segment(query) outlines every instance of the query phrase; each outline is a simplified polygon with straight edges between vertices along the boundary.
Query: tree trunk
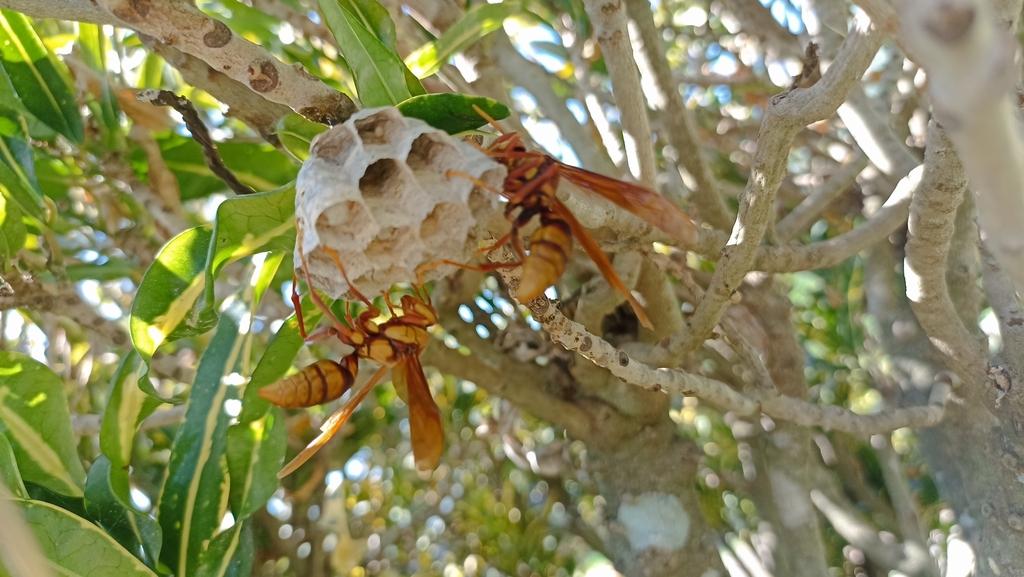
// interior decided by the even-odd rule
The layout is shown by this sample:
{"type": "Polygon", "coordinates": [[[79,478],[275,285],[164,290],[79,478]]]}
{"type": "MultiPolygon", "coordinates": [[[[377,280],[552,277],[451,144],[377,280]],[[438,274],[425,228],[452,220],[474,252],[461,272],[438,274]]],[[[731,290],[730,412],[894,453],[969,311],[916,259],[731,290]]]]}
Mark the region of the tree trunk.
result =
{"type": "Polygon", "coordinates": [[[693,443],[679,437],[676,431],[677,425],[666,417],[657,423],[640,428],[636,434],[610,450],[590,449],[590,463],[606,503],[604,540],[617,569],[628,577],[691,576],[698,577],[716,570],[720,576],[726,574],[715,541],[714,534],[709,528],[700,507],[694,481],[700,452],[693,443]]]}

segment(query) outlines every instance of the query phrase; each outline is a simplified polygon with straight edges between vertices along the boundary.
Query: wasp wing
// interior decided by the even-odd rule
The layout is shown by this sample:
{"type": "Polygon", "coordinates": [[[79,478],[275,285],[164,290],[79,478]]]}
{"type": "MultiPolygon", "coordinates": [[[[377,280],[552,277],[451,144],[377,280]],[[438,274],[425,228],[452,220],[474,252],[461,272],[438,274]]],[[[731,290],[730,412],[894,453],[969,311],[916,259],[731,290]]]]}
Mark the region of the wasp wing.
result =
{"type": "Polygon", "coordinates": [[[283,478],[296,470],[310,458],[338,432],[351,416],[370,391],[381,379],[389,368],[385,366],[380,368],[370,379],[363,388],[326,420],[321,427],[321,433],[312,441],[290,462],[277,474],[278,478],[283,478]]]}
{"type": "Polygon", "coordinates": [[[401,361],[393,368],[392,378],[397,390],[405,392],[404,398],[409,408],[410,435],[417,468],[421,470],[433,469],[438,463],[443,449],[444,433],[439,410],[433,398],[417,355],[410,354],[402,357],[401,361]]]}
{"type": "Polygon", "coordinates": [[[698,240],[698,233],[695,225],[684,212],[662,196],[648,188],[614,179],[586,170],[559,163],[559,174],[565,179],[581,189],[594,193],[612,202],[672,236],[683,243],[692,244],[698,240]]]}
{"type": "Polygon", "coordinates": [[[559,200],[553,198],[552,209],[569,224],[572,234],[586,254],[590,257],[609,284],[625,296],[641,324],[651,330],[653,326],[643,310],[640,304],[625,285],[614,269],[607,257],[594,240],[566,206],[559,200]]]}

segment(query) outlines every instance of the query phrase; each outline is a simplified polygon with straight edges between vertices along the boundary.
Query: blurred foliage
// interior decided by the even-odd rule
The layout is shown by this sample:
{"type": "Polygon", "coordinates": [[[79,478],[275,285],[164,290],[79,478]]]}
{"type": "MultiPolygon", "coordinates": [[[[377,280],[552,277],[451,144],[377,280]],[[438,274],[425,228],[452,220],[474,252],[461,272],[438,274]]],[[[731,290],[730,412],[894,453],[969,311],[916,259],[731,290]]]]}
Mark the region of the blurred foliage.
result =
{"type": "MultiPolygon", "coordinates": [[[[422,474],[413,467],[406,409],[391,387],[379,387],[362,405],[336,441],[276,489],[276,466],[303,447],[337,404],[300,411],[270,409],[238,388],[262,369],[263,385],[316,359],[341,356],[332,342],[301,347],[290,324],[292,216],[275,195],[288,195],[299,168],[293,154],[276,149],[143,46],[138,36],[125,30],[49,20],[34,21],[3,10],[3,66],[0,70],[0,267],[4,276],[27,273],[50,288],[65,287],[114,332],[80,326],[76,308],[0,310],[0,350],[0,410],[0,470],[41,538],[62,529],[86,536],[105,531],[113,538],[91,559],[60,560],[71,571],[108,556],[142,574],[168,574],[186,562],[185,575],[239,574],[270,575],[463,575],[570,576],[608,565],[598,534],[606,504],[586,466],[586,446],[466,381],[429,368],[428,377],[448,433],[445,455],[435,472],[422,474]],[[161,129],[144,130],[130,88],[171,89],[196,103],[228,167],[261,195],[234,198],[207,167],[200,146],[169,116],[161,129]],[[564,447],[562,476],[544,477],[509,454],[564,447]],[[116,416],[121,427],[84,428],[73,438],[67,407],[77,423],[104,414],[116,416]],[[168,500],[179,493],[202,507],[202,518],[168,500]],[[171,255],[182,232],[196,243],[166,262],[157,255],[171,255]],[[187,400],[188,414],[161,402],[187,400]],[[275,233],[258,243],[246,233],[275,233]],[[15,378],[35,379],[20,392],[15,378]],[[182,522],[197,532],[183,535],[182,522]]],[[[238,0],[209,0],[199,6],[241,35],[371,105],[393,104],[423,92],[421,81],[441,79],[457,54],[503,24],[522,53],[553,72],[553,88],[585,116],[576,81],[584,77],[607,94],[607,73],[599,49],[579,50],[572,40],[591,33],[579,0],[541,0],[508,6],[466,3],[468,17],[445,35],[422,34],[402,60],[398,55],[394,25],[374,0],[320,0],[328,18],[307,18],[315,2],[277,1],[311,26],[347,27],[349,44],[293,26],[238,0]]],[[[762,48],[719,3],[673,0],[653,4],[671,62],[721,181],[744,184],[764,102],[778,90],[762,48]],[[700,84],[706,75],[729,77],[729,84],[700,84]]],[[[863,262],[856,258],[834,268],[787,277],[796,329],[805,352],[805,372],[816,401],[870,412],[882,402],[869,370],[879,352],[865,346],[870,320],[865,317],[863,262]]],[[[703,453],[695,483],[712,530],[765,548],[750,475],[750,440],[734,434],[734,419],[695,399],[674,399],[671,417],[703,453]]],[[[893,530],[883,506],[885,490],[876,454],[865,440],[824,433],[819,438],[859,475],[842,489],[881,529],[893,530]]],[[[540,328],[489,276],[458,314],[482,339],[496,344],[512,328],[540,328]]],[[[892,436],[928,525],[943,536],[951,524],[910,431],[892,436]]],[[[455,117],[463,131],[470,104],[420,96],[414,106],[423,118],[455,117]]],[[[830,161],[827,144],[803,144],[790,161],[794,181],[830,161]]],[[[845,212],[824,217],[807,234],[807,240],[824,240],[850,229],[855,221],[845,212]]],[[[698,369],[705,374],[742,382],[743,369],[709,353],[698,369]]],[[[515,115],[530,128],[542,119],[531,96],[514,91],[515,115]]],[[[292,119],[282,124],[288,146],[305,147],[316,131],[292,119]]],[[[829,562],[853,575],[844,540],[829,532],[829,562]]],[[[795,33],[803,30],[796,7],[778,0],[769,9],[795,33]]],[[[559,286],[566,307],[592,271],[584,271],[559,286]]],[[[455,337],[438,328],[432,345],[470,353],[455,337]]],[[[657,147],[670,173],[678,161],[659,133],[657,147]]],[[[543,351],[527,361],[547,366],[557,355],[543,351]]],[[[618,114],[610,105],[597,103],[617,130],[618,114]]],[[[713,272],[715,263],[692,258],[692,269],[713,272]]],[[[839,129],[829,137],[836,146],[850,141],[839,129]]]]}

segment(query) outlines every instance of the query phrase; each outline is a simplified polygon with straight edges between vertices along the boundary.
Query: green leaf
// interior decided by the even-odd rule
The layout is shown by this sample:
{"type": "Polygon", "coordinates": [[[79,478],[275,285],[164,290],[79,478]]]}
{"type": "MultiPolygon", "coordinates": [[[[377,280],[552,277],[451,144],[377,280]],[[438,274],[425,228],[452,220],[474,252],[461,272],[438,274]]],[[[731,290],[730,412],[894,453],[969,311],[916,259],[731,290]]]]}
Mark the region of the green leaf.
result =
{"type": "MultiPolygon", "coordinates": [[[[294,313],[281,325],[264,353],[245,390],[239,423],[231,427],[228,434],[228,464],[231,475],[231,506],[237,520],[246,518],[263,505],[278,487],[277,473],[282,466],[286,450],[286,431],[281,410],[257,395],[259,389],[274,383],[286,375],[298,352],[305,344],[299,332],[297,319],[294,313]]],[[[313,327],[320,320],[321,314],[306,296],[302,303],[302,309],[315,311],[305,319],[308,326],[313,327]]]]}
{"type": "Polygon", "coordinates": [[[85,63],[96,75],[100,82],[101,94],[99,100],[91,102],[91,108],[102,121],[103,139],[106,149],[119,150],[123,148],[124,141],[120,123],[120,108],[116,100],[107,72],[107,54],[110,47],[109,37],[104,33],[99,25],[82,22],[78,24],[79,30],[78,44],[85,63]]]}
{"type": "MultiPolygon", "coordinates": [[[[387,10],[377,0],[338,0],[340,5],[354,15],[364,27],[370,32],[392,53],[398,56],[395,26],[387,10]]],[[[403,73],[408,91],[413,97],[427,93],[418,78],[402,63],[403,73]]]]}
{"type": "Polygon", "coordinates": [[[418,77],[402,62],[403,72],[406,81],[406,85],[412,97],[414,97],[427,94],[426,90],[423,86],[418,77]]]}
{"type": "Polygon", "coordinates": [[[139,382],[139,386],[149,395],[160,398],[147,378],[149,362],[157,349],[162,343],[189,335],[201,334],[212,328],[204,325],[195,306],[205,287],[205,269],[212,232],[208,225],[187,230],[169,241],[160,251],[142,279],[132,305],[129,327],[135,349],[139,353],[147,368],[139,382]]]}
{"type": "Polygon", "coordinates": [[[76,444],[71,427],[70,416],[61,378],[48,368],[25,354],[13,352],[0,352],[0,422],[11,442],[23,479],[63,495],[81,498],[86,473],[77,454],[76,444]]]}
{"type": "Polygon", "coordinates": [[[277,407],[271,407],[267,414],[261,418],[247,423],[240,423],[229,427],[227,441],[227,462],[231,478],[230,503],[237,522],[249,517],[266,503],[278,488],[277,472],[282,468],[286,451],[287,429],[283,412],[277,407]]]}
{"type": "Polygon", "coordinates": [[[100,528],[85,519],[49,503],[38,501],[18,501],[28,524],[37,539],[45,557],[51,561],[57,574],[75,577],[156,577],[155,573],[127,551],[100,528]]]}
{"type": "Polygon", "coordinates": [[[377,38],[388,50],[397,55],[397,38],[395,25],[388,12],[377,0],[338,0],[338,4],[355,16],[360,24],[377,38]]]}
{"type": "MultiPolygon", "coordinates": [[[[36,176],[32,148],[29,143],[28,132],[25,118],[17,109],[0,104],[0,184],[6,188],[15,202],[20,206],[23,212],[39,220],[43,220],[43,199],[36,176]]],[[[8,80],[0,69],[0,87],[8,80]]]]}
{"type": "Polygon", "coordinates": [[[44,220],[44,216],[42,198],[35,190],[30,187],[25,187],[22,182],[17,173],[12,170],[5,162],[0,161],[0,183],[10,195],[22,212],[42,221],[44,220]]]}
{"type": "Polygon", "coordinates": [[[199,566],[200,557],[219,527],[227,506],[225,454],[226,450],[226,432],[233,415],[227,413],[228,401],[236,399],[238,392],[232,377],[235,373],[246,374],[247,349],[251,342],[252,314],[281,260],[268,258],[254,268],[253,281],[244,284],[241,293],[226,300],[220,323],[200,361],[183,423],[179,427],[171,452],[165,482],[158,504],[158,520],[165,534],[160,559],[177,575],[193,575],[199,566]]]}
{"type": "MultiPolygon", "coordinates": [[[[158,557],[161,544],[161,529],[154,519],[127,506],[116,494],[113,485],[116,474],[107,458],[101,455],[93,464],[89,472],[85,489],[85,508],[88,515],[102,527],[122,546],[150,567],[155,567],[158,557]]],[[[123,471],[123,490],[127,492],[127,472],[123,471]]]]}
{"type": "Polygon", "coordinates": [[[137,263],[123,258],[108,258],[103,264],[89,263],[80,263],[67,265],[65,271],[70,281],[77,282],[83,280],[97,280],[103,282],[127,278],[133,278],[141,272],[137,263]]]}
{"type": "Polygon", "coordinates": [[[136,433],[141,422],[160,405],[160,401],[144,393],[137,385],[146,367],[138,353],[133,352],[124,358],[112,380],[100,432],[100,447],[103,454],[91,467],[87,481],[85,506],[90,515],[103,525],[121,543],[151,567],[156,567],[162,542],[161,530],[156,521],[132,508],[128,472],[136,433]],[[103,475],[98,472],[97,467],[105,467],[103,475]],[[109,517],[102,516],[99,512],[109,512],[109,517]]]}
{"type": "Polygon", "coordinates": [[[437,40],[426,44],[406,57],[405,63],[417,77],[423,78],[435,73],[453,56],[490,33],[500,28],[507,17],[525,11],[521,3],[513,1],[494,4],[478,4],[468,11],[461,20],[452,26],[437,40]]]}
{"type": "MultiPolygon", "coordinates": [[[[257,395],[258,389],[272,384],[286,375],[298,352],[305,344],[298,330],[297,319],[294,312],[280,327],[265,352],[253,374],[244,394],[243,409],[239,419],[241,425],[263,418],[273,405],[257,395]]],[[[320,314],[318,310],[315,314],[306,318],[306,327],[314,327],[319,320],[320,314]]],[[[315,309],[307,298],[301,303],[305,310],[315,309]]]]}
{"type": "Polygon", "coordinates": [[[251,574],[255,552],[255,546],[251,524],[251,520],[243,522],[238,522],[232,527],[214,538],[209,548],[203,555],[202,564],[196,573],[196,577],[247,577],[251,574]]]}
{"type": "Polygon", "coordinates": [[[162,57],[152,52],[148,52],[143,62],[139,83],[139,88],[150,88],[159,89],[163,87],[163,75],[166,64],[162,57]]]}
{"type": "Polygon", "coordinates": [[[295,205],[295,189],[293,185],[278,190],[230,198],[222,203],[218,208],[214,226],[213,241],[210,245],[206,271],[206,310],[212,312],[215,306],[214,281],[224,266],[245,257],[262,252],[273,251],[289,253],[294,249],[295,239],[294,215],[295,205]]]}
{"type": "Polygon", "coordinates": [[[160,405],[160,401],[143,392],[138,385],[146,367],[140,355],[134,351],[123,359],[111,382],[100,430],[100,447],[103,454],[117,470],[129,468],[136,433],[142,421],[160,405]]]}
{"type": "MultiPolygon", "coordinates": [[[[31,117],[31,113],[24,105],[18,95],[11,80],[1,64],[0,67],[0,108],[13,109],[20,115],[24,117],[31,117]]],[[[33,123],[39,121],[32,117],[33,123]]],[[[50,133],[55,134],[51,129],[50,133]]]]}
{"type": "Polygon", "coordinates": [[[23,499],[28,498],[28,493],[21,476],[12,446],[6,435],[0,433],[0,481],[15,497],[23,499]]]}
{"type": "Polygon", "coordinates": [[[397,108],[406,117],[417,118],[436,128],[444,130],[450,134],[455,134],[479,128],[487,124],[487,120],[480,116],[472,106],[476,105],[494,120],[500,120],[508,117],[511,113],[509,109],[499,102],[485,97],[448,93],[437,93],[414,97],[399,104],[397,108]]]}
{"type": "MultiPolygon", "coordinates": [[[[272,190],[285,185],[297,178],[298,168],[290,158],[266,143],[240,142],[217,143],[217,149],[228,168],[245,184],[259,191],[272,190]]],[[[207,165],[201,146],[191,139],[172,132],[158,139],[163,159],[178,180],[182,201],[205,197],[217,192],[226,192],[227,188],[223,181],[214,175],[207,165]]],[[[130,160],[137,172],[145,175],[148,171],[148,157],[141,147],[133,147],[130,160]]]]}
{"type": "Polygon", "coordinates": [[[318,0],[319,6],[338,44],[341,54],[354,74],[359,99],[364,107],[394,106],[412,95],[408,87],[402,61],[362,24],[359,18],[340,5],[338,0],[318,0]]]}
{"type": "Polygon", "coordinates": [[[0,193],[0,270],[5,269],[7,264],[16,256],[18,252],[25,244],[27,232],[23,220],[21,211],[15,203],[7,200],[6,195],[0,193]]]}
{"type": "Polygon", "coordinates": [[[331,128],[322,124],[312,122],[297,113],[292,113],[282,118],[277,124],[276,133],[283,146],[301,162],[305,162],[310,156],[309,151],[312,140],[317,135],[331,128]]]}
{"type": "Polygon", "coordinates": [[[77,106],[72,88],[67,79],[67,73],[58,67],[58,61],[51,57],[26,16],[14,11],[2,10],[0,14],[0,63],[6,71],[23,105],[38,119],[73,142],[80,143],[83,139],[83,122],[77,106]]]}

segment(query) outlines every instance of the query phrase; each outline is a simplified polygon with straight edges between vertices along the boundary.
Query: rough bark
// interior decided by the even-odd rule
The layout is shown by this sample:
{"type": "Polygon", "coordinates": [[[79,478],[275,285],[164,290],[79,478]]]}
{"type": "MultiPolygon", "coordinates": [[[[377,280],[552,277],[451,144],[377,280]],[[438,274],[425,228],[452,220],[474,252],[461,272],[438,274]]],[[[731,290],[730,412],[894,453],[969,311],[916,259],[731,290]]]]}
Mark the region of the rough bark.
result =
{"type": "Polygon", "coordinates": [[[694,484],[699,453],[695,445],[678,437],[675,424],[666,417],[655,423],[642,426],[612,450],[593,450],[590,462],[606,504],[606,547],[613,556],[617,570],[628,576],[702,576],[713,570],[720,575],[726,575],[714,538],[701,512],[694,484]]]}

